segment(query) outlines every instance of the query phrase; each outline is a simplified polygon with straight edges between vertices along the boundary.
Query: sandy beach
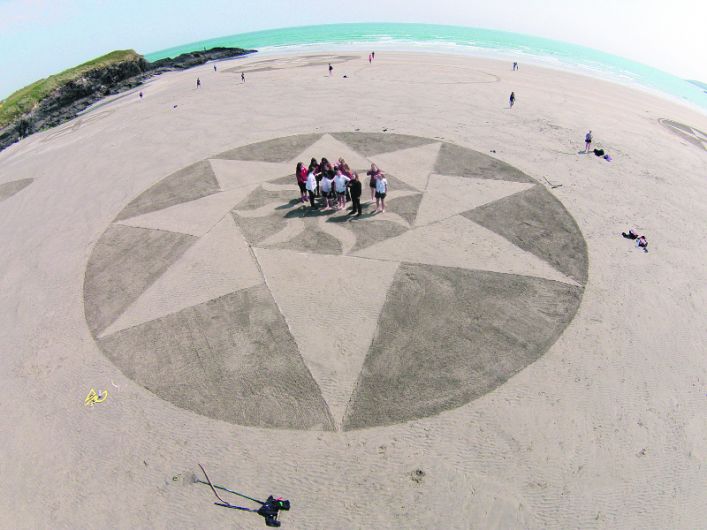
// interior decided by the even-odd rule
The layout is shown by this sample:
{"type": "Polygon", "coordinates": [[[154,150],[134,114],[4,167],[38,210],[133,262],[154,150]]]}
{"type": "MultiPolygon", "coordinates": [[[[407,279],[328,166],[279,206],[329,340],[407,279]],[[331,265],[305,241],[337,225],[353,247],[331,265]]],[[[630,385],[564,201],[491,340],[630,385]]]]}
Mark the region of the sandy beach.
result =
{"type": "MultiPolygon", "coordinates": [[[[209,487],[194,482],[203,464],[213,481],[261,499],[272,493],[291,500],[292,510],[281,515],[284,528],[707,528],[707,363],[705,359],[707,290],[707,115],[630,87],[564,72],[483,59],[437,54],[368,54],[341,53],[247,58],[161,75],[142,88],[96,106],[64,126],[34,135],[0,153],[0,363],[0,526],[4,528],[262,528],[258,515],[216,507],[209,487]],[[375,162],[391,176],[388,211],[350,222],[341,215],[316,216],[296,202],[295,162],[307,156],[345,157],[357,171],[375,162]],[[613,161],[582,153],[587,130],[613,161]],[[648,254],[620,235],[630,227],[648,236],[648,254]],[[83,405],[91,388],[109,393],[102,403],[83,405]]],[[[368,180],[364,178],[363,201],[369,202],[368,180]]]]}

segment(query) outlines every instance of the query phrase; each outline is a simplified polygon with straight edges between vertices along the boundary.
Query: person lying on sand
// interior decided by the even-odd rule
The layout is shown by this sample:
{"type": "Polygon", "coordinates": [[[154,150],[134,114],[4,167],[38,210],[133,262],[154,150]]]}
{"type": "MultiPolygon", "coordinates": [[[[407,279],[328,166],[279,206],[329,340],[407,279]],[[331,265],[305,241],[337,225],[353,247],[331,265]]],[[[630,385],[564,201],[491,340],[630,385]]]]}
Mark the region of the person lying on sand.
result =
{"type": "Polygon", "coordinates": [[[638,248],[643,248],[644,252],[648,252],[647,248],[648,246],[647,240],[645,236],[638,234],[636,230],[632,229],[629,229],[628,232],[622,232],[622,236],[628,239],[635,240],[638,248]]]}
{"type": "Polygon", "coordinates": [[[648,245],[646,237],[641,235],[636,240],[638,248],[642,248],[647,254],[648,250],[648,248],[647,250],[648,245]]]}

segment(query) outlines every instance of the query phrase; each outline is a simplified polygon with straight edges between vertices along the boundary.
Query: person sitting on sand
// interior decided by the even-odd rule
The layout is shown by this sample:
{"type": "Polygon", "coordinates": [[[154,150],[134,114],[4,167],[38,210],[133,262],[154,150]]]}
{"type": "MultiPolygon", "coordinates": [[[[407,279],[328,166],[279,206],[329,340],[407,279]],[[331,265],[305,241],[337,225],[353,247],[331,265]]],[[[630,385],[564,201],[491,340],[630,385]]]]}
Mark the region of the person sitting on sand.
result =
{"type": "Polygon", "coordinates": [[[369,182],[369,186],[371,195],[371,201],[372,203],[375,199],[376,185],[376,181],[380,173],[380,169],[376,165],[372,163],[371,168],[367,173],[370,178],[369,182]]]}
{"type": "Polygon", "coordinates": [[[588,153],[591,147],[592,141],[592,132],[590,129],[587,134],[585,136],[585,153],[588,153]]]}
{"type": "Polygon", "coordinates": [[[622,232],[622,236],[625,238],[634,240],[638,238],[639,234],[633,229],[629,229],[628,232],[622,232]]]}
{"type": "Polygon", "coordinates": [[[385,213],[385,198],[388,192],[388,182],[384,175],[381,171],[377,176],[376,183],[376,191],[375,195],[376,199],[376,212],[385,213]]]}
{"type": "Polygon", "coordinates": [[[307,169],[302,162],[298,162],[296,168],[295,175],[297,183],[299,188],[300,194],[300,202],[305,203],[307,200],[307,192],[306,185],[308,172],[307,169]]]}

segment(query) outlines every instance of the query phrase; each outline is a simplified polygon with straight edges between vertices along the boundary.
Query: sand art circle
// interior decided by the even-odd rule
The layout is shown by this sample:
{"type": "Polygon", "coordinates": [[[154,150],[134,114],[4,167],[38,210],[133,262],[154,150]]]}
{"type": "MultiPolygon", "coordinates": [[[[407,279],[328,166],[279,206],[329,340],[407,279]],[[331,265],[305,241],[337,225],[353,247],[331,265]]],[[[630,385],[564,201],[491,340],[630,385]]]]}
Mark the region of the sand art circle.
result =
{"type": "MultiPolygon", "coordinates": [[[[84,287],[85,314],[89,328],[102,352],[126,375],[161,398],[196,413],[240,425],[292,429],[345,430],[392,424],[427,417],[465,404],[494,389],[544,354],[562,333],[577,312],[587,277],[587,252],[584,238],[567,210],[544,186],[515,168],[477,151],[433,139],[385,133],[333,133],[295,135],[235,148],[168,175],[128,204],[97,241],[87,264],[84,287]],[[373,161],[386,172],[390,187],[385,214],[374,214],[368,204],[361,219],[353,220],[343,212],[313,211],[301,202],[293,174],[296,162],[325,157],[332,161],[342,156],[362,176],[373,161]]],[[[368,183],[364,176],[363,203],[370,201],[368,183]]]]}

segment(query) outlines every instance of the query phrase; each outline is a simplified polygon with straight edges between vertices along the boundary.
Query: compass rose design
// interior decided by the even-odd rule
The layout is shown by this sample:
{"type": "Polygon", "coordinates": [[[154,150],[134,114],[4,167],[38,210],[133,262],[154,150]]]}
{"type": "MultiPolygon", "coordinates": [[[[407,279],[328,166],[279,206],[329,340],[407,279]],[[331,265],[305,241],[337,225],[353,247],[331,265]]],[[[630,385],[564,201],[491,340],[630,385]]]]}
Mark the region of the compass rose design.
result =
{"type": "MultiPolygon", "coordinates": [[[[167,176],[128,204],[97,242],[87,265],[84,293],[87,323],[101,351],[128,376],[158,396],[178,406],[217,419],[248,426],[295,429],[344,430],[392,424],[433,415],[463,405],[499,386],[547,351],[571,321],[579,305],[587,276],[587,246],[574,220],[558,200],[534,179],[501,161],[466,148],[428,138],[383,133],[331,133],[290,136],[235,148],[167,176]],[[343,159],[362,176],[373,162],[386,172],[390,189],[384,214],[373,214],[371,207],[356,221],[344,212],[322,212],[301,204],[293,170],[297,162],[313,158],[343,159]]],[[[367,200],[368,182],[363,178],[363,202],[367,200]]]]}

